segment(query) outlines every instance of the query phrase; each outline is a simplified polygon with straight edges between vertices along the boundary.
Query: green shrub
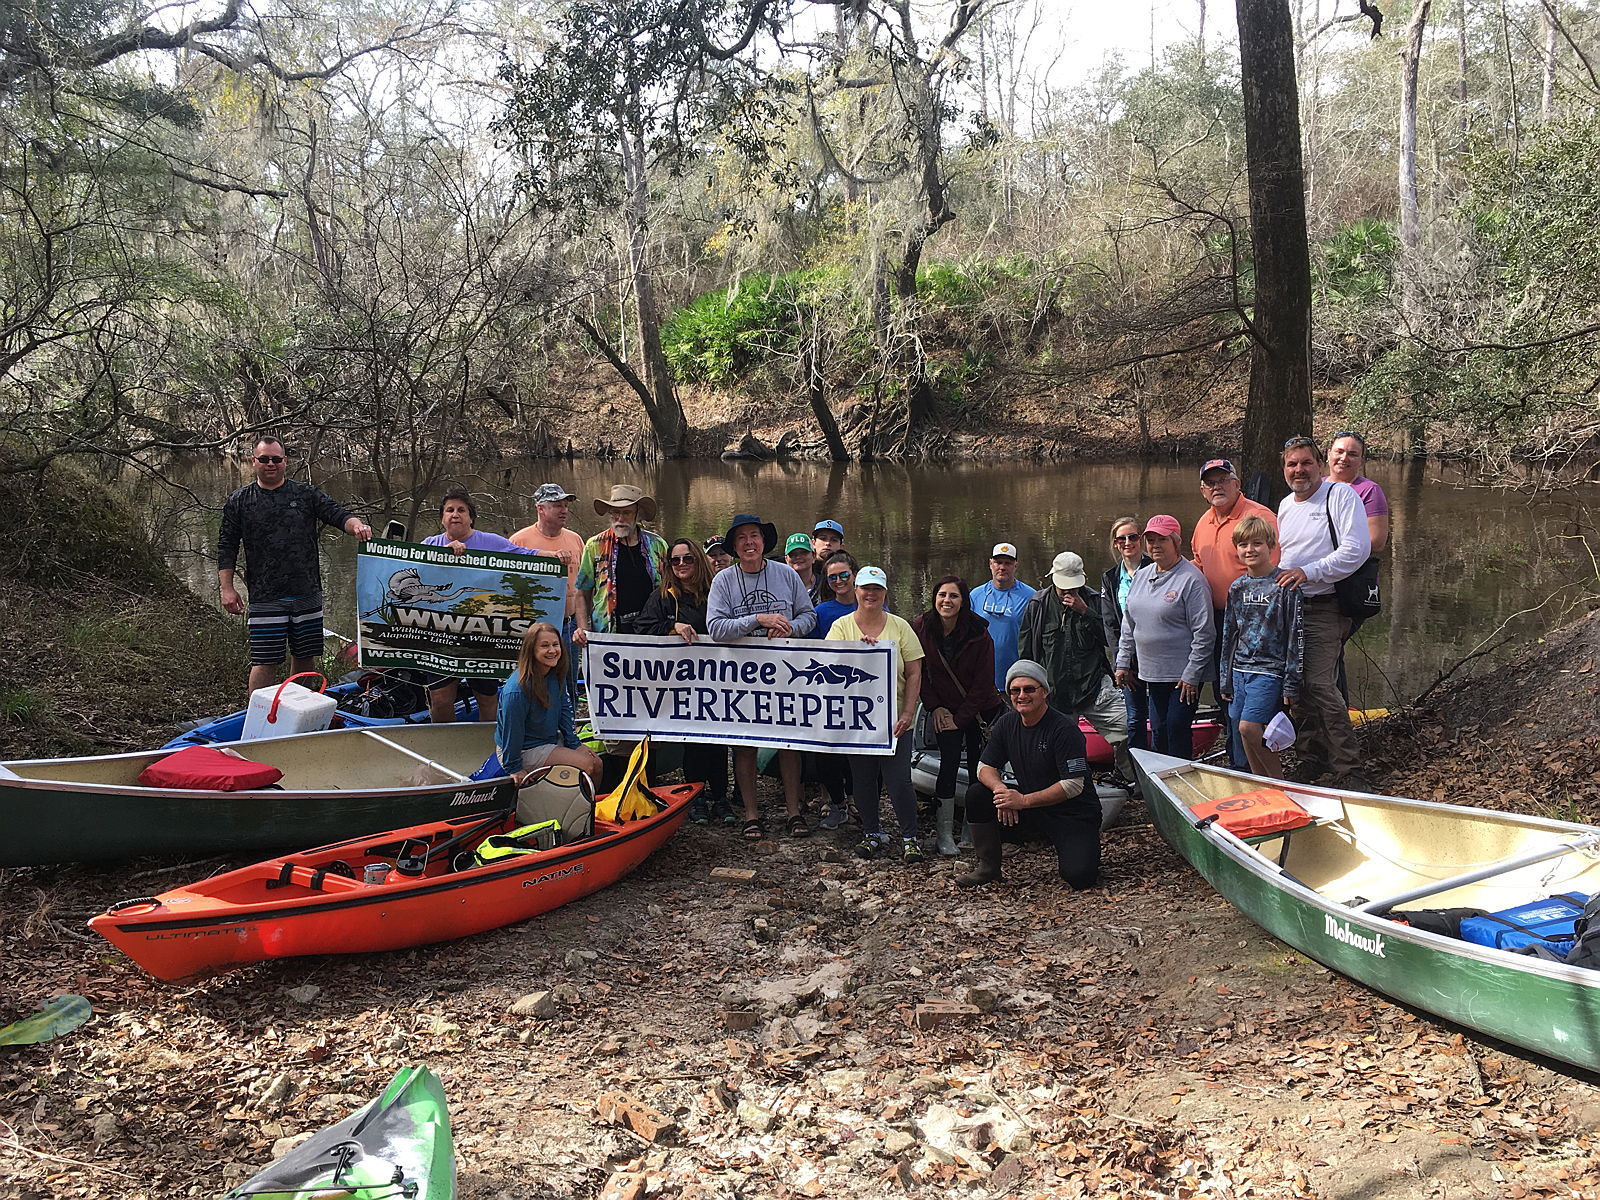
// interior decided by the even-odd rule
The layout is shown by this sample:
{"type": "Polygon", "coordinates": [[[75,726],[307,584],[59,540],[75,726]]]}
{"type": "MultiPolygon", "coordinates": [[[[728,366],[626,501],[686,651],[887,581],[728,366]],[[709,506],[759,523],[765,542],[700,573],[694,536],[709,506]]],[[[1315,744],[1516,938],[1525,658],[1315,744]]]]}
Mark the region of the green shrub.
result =
{"type": "Polygon", "coordinates": [[[1320,281],[1326,291],[1340,298],[1351,300],[1375,300],[1387,293],[1399,252],[1399,245],[1395,230],[1390,223],[1373,219],[1363,219],[1341,229],[1323,247],[1320,281]]]}
{"type": "Polygon", "coordinates": [[[746,276],[737,286],[704,294],[672,315],[662,328],[663,350],[676,378],[725,385],[739,378],[766,353],[792,348],[795,335],[796,290],[793,275],[775,277],[759,274],[746,276]]]}

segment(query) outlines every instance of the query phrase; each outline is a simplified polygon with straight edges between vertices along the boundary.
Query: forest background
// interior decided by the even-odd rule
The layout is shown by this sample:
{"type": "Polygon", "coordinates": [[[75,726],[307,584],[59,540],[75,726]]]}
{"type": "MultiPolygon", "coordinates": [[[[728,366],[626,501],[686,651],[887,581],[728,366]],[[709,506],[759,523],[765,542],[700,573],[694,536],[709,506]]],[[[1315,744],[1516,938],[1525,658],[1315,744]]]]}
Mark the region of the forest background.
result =
{"type": "Polygon", "coordinates": [[[793,430],[786,448],[843,461],[959,454],[986,434],[1032,432],[1036,451],[1151,452],[1173,430],[1245,429],[1247,377],[1285,306],[1267,300],[1265,241],[1252,235],[1250,188],[1279,173],[1304,195],[1310,319],[1304,405],[1276,417],[1301,432],[1312,398],[1395,451],[1463,453],[1581,479],[1600,458],[1600,74],[1600,4],[1553,0],[1366,5],[1238,0],[1240,43],[1219,39],[1199,0],[1188,37],[1066,77],[1040,0],[555,0],[527,3],[226,0],[177,6],[26,0],[0,9],[0,473],[27,473],[68,454],[155,470],[173,454],[235,446],[270,427],[309,457],[338,456],[414,513],[452,461],[558,453],[717,454],[750,430],[793,430]],[[1304,163],[1247,174],[1248,86],[1257,83],[1257,112],[1293,122],[1304,163]],[[1290,89],[1261,103],[1260,82],[1270,72],[1290,89]]]}

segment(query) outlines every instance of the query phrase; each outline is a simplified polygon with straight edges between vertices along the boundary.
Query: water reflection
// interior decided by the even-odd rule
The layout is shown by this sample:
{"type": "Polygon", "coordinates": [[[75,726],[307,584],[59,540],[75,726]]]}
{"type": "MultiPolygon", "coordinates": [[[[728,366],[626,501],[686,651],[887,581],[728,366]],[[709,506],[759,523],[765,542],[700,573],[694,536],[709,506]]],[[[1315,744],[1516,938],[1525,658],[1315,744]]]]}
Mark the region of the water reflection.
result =
{"type": "MultiPolygon", "coordinates": [[[[1069,549],[1081,552],[1095,577],[1111,563],[1107,527],[1118,514],[1171,513],[1189,530],[1204,508],[1193,467],[1150,463],[1016,463],[933,466],[678,462],[647,466],[578,460],[462,470],[448,479],[466,484],[478,496],[479,528],[507,534],[534,519],[529,494],[540,482],[556,481],[583,498],[573,505],[571,526],[586,536],[601,528],[591,502],[617,482],[637,483],[659,500],[661,533],[701,538],[722,530],[733,513],[752,510],[778,525],[780,538],[826,516],[842,523],[851,553],[887,570],[895,610],[909,617],[927,608],[932,581],[949,572],[964,573],[973,584],[987,578],[987,551],[998,540],[1018,545],[1020,578],[1039,585],[1055,553],[1069,549]]],[[[1522,494],[1471,486],[1464,475],[1436,464],[1379,464],[1371,472],[1391,498],[1393,531],[1384,571],[1385,611],[1361,630],[1350,658],[1352,688],[1359,702],[1376,707],[1416,696],[1444,668],[1479,645],[1503,622],[1523,638],[1550,627],[1571,597],[1600,585],[1582,533],[1593,529],[1591,492],[1532,501],[1522,494]]],[[[199,502],[180,507],[147,493],[153,522],[171,551],[174,568],[203,595],[216,598],[212,553],[220,501],[249,476],[229,466],[206,463],[185,467],[180,477],[199,502]]],[[[354,543],[330,531],[322,541],[330,625],[347,633],[352,624],[354,543]]],[[[366,506],[377,494],[375,480],[352,475],[318,476],[309,476],[336,496],[366,506]]],[[[416,539],[438,532],[430,504],[411,532],[416,539]]],[[[377,526],[394,514],[366,508],[363,513],[377,526]]]]}

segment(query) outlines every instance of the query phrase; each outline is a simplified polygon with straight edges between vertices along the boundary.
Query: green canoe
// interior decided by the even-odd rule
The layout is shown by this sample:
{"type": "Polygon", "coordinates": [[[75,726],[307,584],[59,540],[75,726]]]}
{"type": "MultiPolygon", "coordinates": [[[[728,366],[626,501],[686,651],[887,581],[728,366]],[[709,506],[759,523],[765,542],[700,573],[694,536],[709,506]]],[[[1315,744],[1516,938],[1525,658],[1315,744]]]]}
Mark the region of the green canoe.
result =
{"type": "Polygon", "coordinates": [[[0,764],[0,867],[121,858],[135,855],[275,851],[328,843],[375,832],[504,808],[512,798],[509,779],[471,780],[493,747],[494,726],[472,722],[440,725],[423,724],[335,730],[221,744],[215,747],[281,770],[283,778],[269,789],[221,791],[200,787],[149,786],[139,779],[146,768],[177,753],[169,749],[88,757],[8,761],[0,764]]]}
{"type": "Polygon", "coordinates": [[[1143,751],[1132,752],[1152,817],[1161,833],[1228,901],[1277,938],[1325,965],[1395,1000],[1528,1050],[1592,1070],[1600,1070],[1600,971],[1549,961],[1424,930],[1383,915],[1398,910],[1470,908],[1497,913],[1560,894],[1588,896],[1600,891],[1600,828],[1468,807],[1290,784],[1143,751]],[[1307,811],[1307,823],[1285,832],[1243,837],[1198,817],[1193,808],[1262,788],[1278,788],[1307,811]]]}
{"type": "Polygon", "coordinates": [[[424,1067],[410,1067],[400,1070],[381,1095],[344,1120],[321,1131],[249,1181],[227,1192],[221,1200],[302,1200],[310,1196],[337,1196],[360,1200],[450,1200],[455,1194],[455,1165],[449,1119],[440,1080],[424,1067]]]}

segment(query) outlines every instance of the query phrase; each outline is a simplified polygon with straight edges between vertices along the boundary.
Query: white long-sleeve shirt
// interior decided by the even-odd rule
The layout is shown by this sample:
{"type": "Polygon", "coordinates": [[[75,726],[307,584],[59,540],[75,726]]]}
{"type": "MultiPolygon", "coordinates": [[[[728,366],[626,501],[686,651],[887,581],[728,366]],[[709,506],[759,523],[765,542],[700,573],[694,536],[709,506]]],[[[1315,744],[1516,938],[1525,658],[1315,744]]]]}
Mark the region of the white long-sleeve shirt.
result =
{"type": "Polygon", "coordinates": [[[1326,480],[1303,502],[1293,493],[1281,500],[1278,511],[1281,557],[1279,565],[1285,569],[1300,568],[1307,578],[1300,590],[1305,597],[1331,594],[1335,583],[1355,573],[1372,554],[1364,503],[1349,484],[1326,480]],[[1330,515],[1337,542],[1330,533],[1330,515]]]}

